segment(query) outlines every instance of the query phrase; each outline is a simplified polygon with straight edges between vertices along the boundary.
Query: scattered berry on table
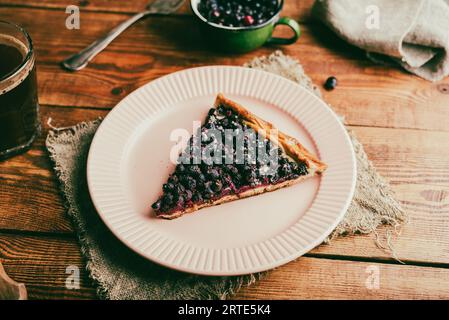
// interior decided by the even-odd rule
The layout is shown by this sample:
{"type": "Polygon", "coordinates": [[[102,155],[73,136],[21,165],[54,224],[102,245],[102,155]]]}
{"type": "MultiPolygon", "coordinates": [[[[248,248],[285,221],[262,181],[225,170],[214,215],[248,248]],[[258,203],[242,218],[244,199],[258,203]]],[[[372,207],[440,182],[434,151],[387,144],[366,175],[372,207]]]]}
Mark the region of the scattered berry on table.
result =
{"type": "Polygon", "coordinates": [[[324,86],[326,90],[332,90],[336,88],[338,81],[337,83],[337,78],[333,76],[332,76],[328,78],[325,83],[324,86]]]}

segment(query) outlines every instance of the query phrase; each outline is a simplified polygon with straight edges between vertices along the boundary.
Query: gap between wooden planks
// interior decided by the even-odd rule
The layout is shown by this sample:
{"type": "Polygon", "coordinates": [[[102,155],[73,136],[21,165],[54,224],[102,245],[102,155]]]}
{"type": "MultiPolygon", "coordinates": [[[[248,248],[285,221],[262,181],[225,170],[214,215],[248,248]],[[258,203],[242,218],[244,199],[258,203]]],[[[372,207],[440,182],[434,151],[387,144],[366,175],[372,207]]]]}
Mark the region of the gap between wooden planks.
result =
{"type": "MultiPolygon", "coordinates": [[[[295,261],[271,271],[268,276],[258,284],[242,290],[233,298],[240,299],[425,299],[444,299],[449,297],[447,289],[449,285],[449,269],[398,265],[369,262],[335,260],[323,258],[303,257],[295,261]],[[369,280],[372,272],[379,273],[379,289],[375,289],[375,284],[369,280]]],[[[58,239],[42,237],[0,234],[0,257],[9,275],[16,280],[26,284],[30,299],[67,298],[95,298],[95,291],[86,271],[77,245],[74,239],[58,239]],[[65,288],[65,281],[67,277],[66,270],[67,266],[76,266],[80,268],[80,290],[70,290],[65,288]]]]}

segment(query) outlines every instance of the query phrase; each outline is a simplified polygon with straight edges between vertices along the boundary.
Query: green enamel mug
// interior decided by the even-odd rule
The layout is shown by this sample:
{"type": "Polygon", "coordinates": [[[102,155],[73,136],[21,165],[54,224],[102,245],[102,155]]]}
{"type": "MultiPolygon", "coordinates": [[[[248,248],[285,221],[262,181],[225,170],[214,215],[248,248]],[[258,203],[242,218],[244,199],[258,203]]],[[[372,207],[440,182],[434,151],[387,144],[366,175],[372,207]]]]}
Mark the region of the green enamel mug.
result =
{"type": "Polygon", "coordinates": [[[276,13],[267,21],[259,25],[245,27],[231,27],[218,24],[209,21],[201,15],[198,9],[198,5],[201,0],[191,0],[190,2],[192,11],[200,24],[201,30],[208,42],[212,44],[219,49],[227,52],[242,53],[251,51],[263,45],[287,45],[295,43],[298,39],[301,33],[299,24],[293,19],[286,17],[280,17],[280,13],[283,7],[284,0],[279,0],[279,5],[276,13]],[[289,27],[293,32],[293,36],[289,38],[284,38],[272,37],[273,30],[280,25],[284,25],[289,27]]]}

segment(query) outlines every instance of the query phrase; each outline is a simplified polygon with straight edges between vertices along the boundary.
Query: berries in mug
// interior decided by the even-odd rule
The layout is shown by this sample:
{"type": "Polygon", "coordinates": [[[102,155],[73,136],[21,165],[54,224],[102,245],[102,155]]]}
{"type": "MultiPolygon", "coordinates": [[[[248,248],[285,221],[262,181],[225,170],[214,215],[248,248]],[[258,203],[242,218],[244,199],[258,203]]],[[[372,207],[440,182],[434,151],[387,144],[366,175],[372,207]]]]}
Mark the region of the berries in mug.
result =
{"type": "Polygon", "coordinates": [[[264,23],[274,16],[277,12],[279,8],[279,4],[278,0],[201,0],[198,5],[198,9],[201,15],[209,21],[223,26],[234,27],[256,26],[264,23]]]}

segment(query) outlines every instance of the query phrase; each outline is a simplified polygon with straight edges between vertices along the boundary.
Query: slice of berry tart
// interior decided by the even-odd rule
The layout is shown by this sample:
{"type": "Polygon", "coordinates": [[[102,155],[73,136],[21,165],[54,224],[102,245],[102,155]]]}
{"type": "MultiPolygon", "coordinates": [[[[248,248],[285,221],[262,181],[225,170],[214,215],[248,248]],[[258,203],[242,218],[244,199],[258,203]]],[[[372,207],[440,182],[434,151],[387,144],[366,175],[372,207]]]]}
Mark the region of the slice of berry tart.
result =
{"type": "Polygon", "coordinates": [[[179,157],[175,171],[169,176],[168,180],[163,186],[162,194],[152,207],[158,218],[173,219],[203,208],[276,190],[299,182],[307,178],[323,172],[327,166],[307,150],[294,138],[279,131],[270,123],[256,116],[240,105],[219,94],[203,125],[190,139],[185,151],[179,157]]]}

